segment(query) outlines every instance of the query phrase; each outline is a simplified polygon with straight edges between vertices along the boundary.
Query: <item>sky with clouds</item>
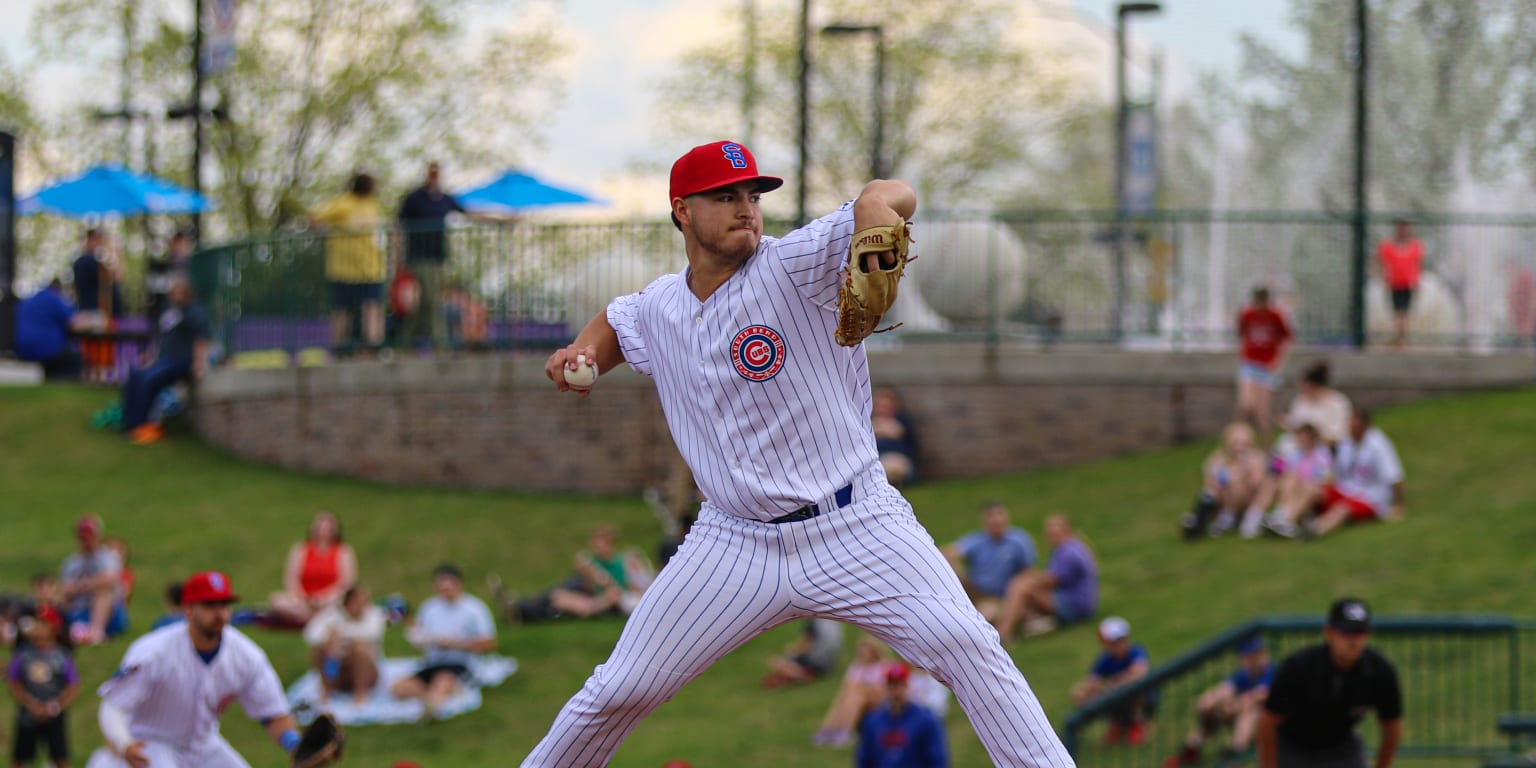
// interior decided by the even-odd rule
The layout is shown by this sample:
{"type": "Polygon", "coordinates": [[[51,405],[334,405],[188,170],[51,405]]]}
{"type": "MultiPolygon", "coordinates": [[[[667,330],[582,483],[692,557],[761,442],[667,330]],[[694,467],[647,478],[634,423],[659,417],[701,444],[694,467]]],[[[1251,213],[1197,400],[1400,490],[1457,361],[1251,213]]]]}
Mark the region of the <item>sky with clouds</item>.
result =
{"type": "MultiPolygon", "coordinates": [[[[634,213],[656,189],[665,189],[657,174],[636,173],[635,168],[662,167],[685,148],[667,146],[654,126],[655,87],[673,67],[678,52],[734,30],[724,22],[726,12],[740,8],[739,0],[536,0],[561,19],[573,52],[567,65],[568,91],[566,102],[547,132],[547,151],[530,164],[534,172],[593,191],[613,201],[619,213],[634,213]]],[[[1172,88],[1193,82],[1194,73],[1203,70],[1235,71],[1239,61],[1238,35],[1248,31],[1290,50],[1300,44],[1286,24],[1291,0],[1164,0],[1162,13],[1135,17],[1131,39],[1158,47],[1165,55],[1172,88]]],[[[1033,3],[1064,24],[1084,27],[1092,35],[1107,40],[1115,4],[1104,0],[1019,0],[1033,3]]],[[[44,0],[4,0],[6,23],[0,27],[0,49],[14,63],[29,62],[35,55],[27,38],[32,16],[44,0]]],[[[55,64],[40,71],[31,86],[33,98],[52,108],[80,92],[81,70],[55,64]]],[[[836,2],[812,2],[813,25],[828,23],[836,18],[836,2]]],[[[504,24],[515,11],[497,11],[490,3],[487,22],[504,24]]],[[[794,0],[756,0],[761,4],[794,0]]]]}

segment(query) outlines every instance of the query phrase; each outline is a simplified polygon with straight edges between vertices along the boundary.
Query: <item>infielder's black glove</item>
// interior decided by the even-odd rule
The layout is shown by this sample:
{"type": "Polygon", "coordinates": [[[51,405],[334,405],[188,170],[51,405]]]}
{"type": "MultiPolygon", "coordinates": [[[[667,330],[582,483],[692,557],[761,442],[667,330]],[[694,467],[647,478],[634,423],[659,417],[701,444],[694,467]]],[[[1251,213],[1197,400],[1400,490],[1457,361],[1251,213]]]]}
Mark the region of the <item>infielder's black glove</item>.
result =
{"type": "Polygon", "coordinates": [[[323,712],[303,731],[300,742],[293,755],[292,762],[293,768],[317,768],[339,762],[341,758],[345,739],[341,728],[332,715],[323,712]]]}

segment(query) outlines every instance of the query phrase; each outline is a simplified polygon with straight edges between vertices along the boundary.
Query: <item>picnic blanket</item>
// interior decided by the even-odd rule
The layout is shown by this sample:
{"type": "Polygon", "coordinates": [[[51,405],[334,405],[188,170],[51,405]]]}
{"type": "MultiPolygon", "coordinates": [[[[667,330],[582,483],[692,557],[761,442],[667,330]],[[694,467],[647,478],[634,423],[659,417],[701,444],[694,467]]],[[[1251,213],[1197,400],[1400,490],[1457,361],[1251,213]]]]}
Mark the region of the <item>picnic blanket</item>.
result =
{"type": "MultiPolygon", "coordinates": [[[[421,658],[386,658],[381,663],[380,680],[367,701],[360,705],[354,703],[349,694],[334,694],[323,704],[319,702],[320,680],[317,671],[311,670],[288,686],[287,697],[294,715],[301,725],[311,722],[319,712],[330,712],[342,725],[359,725],[415,722],[423,719],[423,703],[419,700],[398,700],[389,695],[389,689],[396,680],[415,673],[421,666],[421,658]]],[[[516,672],[518,665],[516,659],[495,655],[475,657],[468,666],[472,680],[446,701],[436,716],[442,720],[478,709],[482,703],[481,688],[499,685],[516,672]]]]}

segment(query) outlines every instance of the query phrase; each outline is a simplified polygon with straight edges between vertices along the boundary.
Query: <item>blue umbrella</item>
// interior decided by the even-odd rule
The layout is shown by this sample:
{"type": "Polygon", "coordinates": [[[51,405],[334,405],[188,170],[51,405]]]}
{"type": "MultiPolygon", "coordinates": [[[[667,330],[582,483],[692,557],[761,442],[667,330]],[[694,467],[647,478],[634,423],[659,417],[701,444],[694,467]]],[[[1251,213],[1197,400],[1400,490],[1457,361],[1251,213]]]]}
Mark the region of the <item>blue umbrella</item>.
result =
{"type": "Polygon", "coordinates": [[[47,212],[73,218],[112,215],[128,217],[149,214],[182,214],[203,212],[213,207],[204,196],[157,177],[136,173],[118,165],[107,164],[95,166],[78,175],[54,181],[18,203],[18,214],[25,215],[47,212]]]}
{"type": "Polygon", "coordinates": [[[506,213],[554,205],[600,203],[604,201],[576,191],[552,185],[528,174],[510,169],[494,180],[482,186],[459,193],[455,196],[462,206],[473,211],[506,213]]]}

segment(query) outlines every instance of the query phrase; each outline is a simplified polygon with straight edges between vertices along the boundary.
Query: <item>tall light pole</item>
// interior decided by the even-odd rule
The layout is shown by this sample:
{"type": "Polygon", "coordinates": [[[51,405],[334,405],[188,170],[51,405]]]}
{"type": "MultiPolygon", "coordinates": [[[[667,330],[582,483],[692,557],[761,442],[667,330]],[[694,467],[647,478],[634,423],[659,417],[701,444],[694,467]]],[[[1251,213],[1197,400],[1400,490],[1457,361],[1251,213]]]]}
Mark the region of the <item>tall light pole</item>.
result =
{"type": "Polygon", "coordinates": [[[796,227],[808,222],[807,207],[807,185],[809,126],[810,118],[809,89],[810,67],[809,42],[810,14],[810,0],[801,0],[798,34],[799,59],[798,78],[798,173],[796,227]]]}
{"type": "Polygon", "coordinates": [[[887,174],[883,158],[885,53],[885,47],[883,43],[883,27],[878,24],[859,24],[833,23],[821,29],[822,35],[872,34],[875,46],[875,62],[873,76],[872,96],[874,119],[871,142],[870,179],[884,178],[887,174]]]}
{"type": "Polygon", "coordinates": [[[1355,94],[1355,138],[1354,187],[1355,208],[1353,217],[1350,313],[1352,343],[1359,350],[1366,346],[1365,294],[1367,247],[1367,229],[1369,222],[1368,179],[1368,156],[1369,134],[1368,108],[1369,54],[1369,32],[1367,0],[1355,0],[1356,41],[1355,94]]]}
{"type": "Polygon", "coordinates": [[[1126,174],[1127,150],[1126,141],[1128,114],[1126,95],[1126,17],[1135,14],[1157,13],[1162,10],[1161,2],[1123,2],[1116,5],[1115,24],[1115,67],[1116,87],[1115,132],[1114,203],[1115,207],[1113,265],[1114,270],[1111,303],[1110,331],[1117,341],[1123,336],[1122,308],[1124,303],[1126,282],[1125,247],[1127,205],[1126,194],[1126,174]]]}

